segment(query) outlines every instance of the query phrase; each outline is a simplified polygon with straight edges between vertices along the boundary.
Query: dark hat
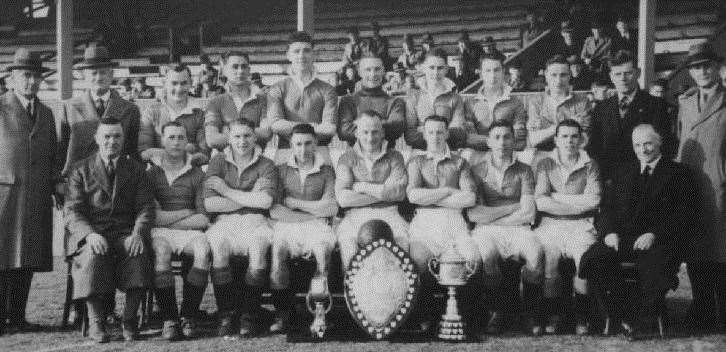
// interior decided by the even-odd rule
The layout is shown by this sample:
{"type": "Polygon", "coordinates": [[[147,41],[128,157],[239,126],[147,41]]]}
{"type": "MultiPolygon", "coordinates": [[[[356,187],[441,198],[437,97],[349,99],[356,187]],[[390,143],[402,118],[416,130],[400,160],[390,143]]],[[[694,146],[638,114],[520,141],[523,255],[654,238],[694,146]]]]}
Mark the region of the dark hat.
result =
{"type": "Polygon", "coordinates": [[[14,55],[13,61],[5,70],[9,72],[15,69],[25,69],[34,71],[39,72],[46,72],[51,70],[42,66],[42,60],[39,52],[32,52],[24,48],[18,48],[14,55]]]}
{"type": "Polygon", "coordinates": [[[574,30],[574,29],[570,21],[568,20],[561,22],[561,31],[564,32],[573,32],[574,30]]]}
{"type": "Polygon", "coordinates": [[[700,44],[695,44],[690,47],[688,54],[686,58],[686,65],[690,67],[691,66],[701,64],[710,61],[719,62],[719,63],[723,60],[714,50],[712,46],[708,43],[698,43],[700,44]]]}
{"type": "Polygon", "coordinates": [[[402,63],[400,62],[398,62],[394,65],[393,70],[395,72],[405,71],[406,70],[402,63]]]}
{"type": "Polygon", "coordinates": [[[261,80],[261,76],[260,73],[256,72],[255,72],[251,74],[251,76],[250,80],[252,81],[261,80]]]}
{"type": "Polygon", "coordinates": [[[578,65],[583,65],[584,63],[582,59],[578,56],[576,55],[572,55],[567,58],[567,62],[571,65],[580,64],[578,65]]]}
{"type": "Polygon", "coordinates": [[[482,43],[483,46],[489,46],[494,45],[496,44],[492,36],[487,36],[482,43]]]}
{"type": "Polygon", "coordinates": [[[118,66],[118,63],[111,61],[110,55],[107,48],[103,46],[95,45],[90,45],[85,49],[82,61],[74,66],[74,69],[78,70],[95,68],[114,67],[118,66]]]}

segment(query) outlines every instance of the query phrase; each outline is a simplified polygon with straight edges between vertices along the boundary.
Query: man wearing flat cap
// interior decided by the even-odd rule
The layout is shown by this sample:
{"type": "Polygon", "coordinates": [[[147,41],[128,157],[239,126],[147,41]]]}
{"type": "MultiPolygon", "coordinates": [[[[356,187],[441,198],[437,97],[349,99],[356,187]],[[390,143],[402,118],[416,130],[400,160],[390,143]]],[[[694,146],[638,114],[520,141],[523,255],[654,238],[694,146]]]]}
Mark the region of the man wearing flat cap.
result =
{"type": "Polygon", "coordinates": [[[119,120],[123,128],[125,139],[123,154],[139,160],[138,144],[140,124],[140,111],[136,105],[123,99],[116,91],[110,88],[113,80],[113,68],[119,64],[112,62],[107,48],[97,45],[91,45],[85,49],[83,61],[74,66],[74,69],[82,71],[87,91],[64,102],[63,107],[60,113],[62,141],[66,157],[62,175],[66,178],[70,172],[70,168],[74,163],[91,155],[97,148],[94,142],[94,135],[100,119],[112,117],[119,120]]]}
{"type": "Polygon", "coordinates": [[[699,195],[702,199],[702,207],[699,211],[697,231],[692,238],[690,252],[685,259],[687,263],[689,278],[692,284],[693,300],[690,313],[696,328],[713,328],[713,313],[717,304],[720,317],[720,329],[726,329],[726,211],[724,211],[726,176],[723,171],[726,167],[726,153],[724,153],[724,140],[726,140],[726,90],[718,82],[719,67],[723,60],[708,43],[700,43],[690,48],[686,61],[689,73],[697,85],[679,96],[679,106],[680,144],[678,154],[678,160],[692,169],[695,174],[699,195]]]}
{"type": "Polygon", "coordinates": [[[0,333],[29,330],[34,326],[25,321],[25,309],[33,273],[52,271],[52,218],[53,196],[60,166],[58,161],[56,128],[52,111],[37,98],[39,86],[47,69],[43,67],[40,55],[21,48],[16,51],[13,62],[5,70],[11,73],[7,80],[11,90],[0,96],[0,333]],[[7,320],[11,323],[7,327],[3,326],[7,320]]]}
{"type": "Polygon", "coordinates": [[[587,37],[584,42],[580,56],[583,60],[593,71],[600,72],[605,61],[608,57],[610,53],[611,43],[611,38],[605,35],[603,31],[603,25],[598,21],[592,21],[591,28],[592,36],[587,37]]]}

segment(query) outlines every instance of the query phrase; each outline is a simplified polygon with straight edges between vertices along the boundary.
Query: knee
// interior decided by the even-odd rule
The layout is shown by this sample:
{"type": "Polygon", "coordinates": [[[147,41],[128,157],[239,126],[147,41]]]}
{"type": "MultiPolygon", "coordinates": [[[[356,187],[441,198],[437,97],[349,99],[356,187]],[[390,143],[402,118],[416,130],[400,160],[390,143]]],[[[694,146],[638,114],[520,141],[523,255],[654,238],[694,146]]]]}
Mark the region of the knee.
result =
{"type": "Polygon", "coordinates": [[[193,254],[195,258],[209,258],[211,251],[211,247],[208,241],[203,237],[199,237],[191,242],[192,250],[193,254]]]}
{"type": "Polygon", "coordinates": [[[169,243],[165,239],[159,238],[154,238],[152,241],[152,248],[155,255],[157,259],[163,259],[170,258],[172,254],[172,249],[169,243]]]}

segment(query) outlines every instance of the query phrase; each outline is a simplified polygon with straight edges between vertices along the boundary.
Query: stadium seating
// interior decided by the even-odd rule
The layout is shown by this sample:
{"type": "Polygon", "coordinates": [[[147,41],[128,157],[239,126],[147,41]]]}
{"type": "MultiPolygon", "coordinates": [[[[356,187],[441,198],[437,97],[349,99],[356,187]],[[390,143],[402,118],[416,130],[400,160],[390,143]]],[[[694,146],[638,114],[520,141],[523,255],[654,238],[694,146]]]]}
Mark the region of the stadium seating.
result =
{"type": "MultiPolygon", "coordinates": [[[[431,33],[437,45],[452,54],[456,52],[456,41],[461,30],[467,30],[473,40],[480,41],[491,35],[504,54],[512,54],[519,48],[518,27],[523,23],[525,10],[532,1],[522,0],[507,1],[503,0],[482,1],[464,0],[416,2],[416,6],[410,1],[387,2],[385,7],[374,7],[370,1],[348,3],[323,1],[317,1],[315,13],[316,67],[319,74],[332,83],[335,73],[340,67],[340,60],[346,40],[345,30],[349,27],[357,25],[363,38],[371,36],[370,22],[375,19],[381,27],[381,32],[390,42],[390,56],[397,57],[400,53],[403,33],[411,33],[417,45],[425,33],[431,33]]],[[[295,29],[295,8],[285,8],[274,15],[262,16],[255,21],[238,24],[214,41],[205,43],[203,50],[215,62],[223,52],[232,49],[242,49],[250,54],[253,71],[261,73],[264,83],[271,84],[286,74],[285,41],[289,33],[295,29]]],[[[713,35],[718,24],[714,2],[707,0],[682,1],[666,0],[659,2],[656,29],[656,71],[667,71],[675,67],[691,44],[706,40],[713,35]]],[[[158,66],[169,61],[168,30],[163,24],[153,24],[146,31],[144,45],[133,59],[119,60],[120,66],[116,73],[117,77],[151,77],[158,76],[158,66]]],[[[0,68],[9,63],[16,48],[22,45],[42,52],[52,60],[55,52],[55,30],[47,26],[13,33],[12,28],[0,27],[0,68]]],[[[93,36],[90,24],[85,28],[74,29],[76,46],[74,55],[81,56],[83,43],[93,36]]],[[[52,94],[55,89],[55,78],[52,74],[42,88],[52,94]]],[[[181,56],[182,61],[192,65],[199,65],[197,55],[181,56]]],[[[48,67],[55,66],[53,61],[47,63],[48,67]]]]}

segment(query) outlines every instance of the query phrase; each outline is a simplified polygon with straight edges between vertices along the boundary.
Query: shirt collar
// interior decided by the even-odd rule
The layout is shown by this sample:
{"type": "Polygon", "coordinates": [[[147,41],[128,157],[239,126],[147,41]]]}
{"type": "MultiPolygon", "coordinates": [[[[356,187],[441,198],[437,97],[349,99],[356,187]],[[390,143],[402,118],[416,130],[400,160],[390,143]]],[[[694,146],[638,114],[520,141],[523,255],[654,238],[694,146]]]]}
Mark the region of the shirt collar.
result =
{"type": "Polygon", "coordinates": [[[567,95],[563,98],[556,98],[550,94],[550,92],[549,88],[545,88],[545,94],[547,98],[548,99],[554,103],[555,107],[558,107],[563,104],[574,97],[573,96],[571,89],[569,90],[568,91],[567,95]]]}
{"type": "Polygon", "coordinates": [[[509,85],[505,84],[501,95],[495,97],[493,100],[490,101],[487,99],[493,96],[489,95],[484,95],[484,86],[478,90],[478,94],[475,97],[475,99],[484,100],[491,103],[492,106],[494,106],[500,102],[508,100],[511,98],[510,95],[512,89],[509,85]]]}
{"type": "Polygon", "coordinates": [[[186,115],[193,114],[196,107],[190,102],[192,101],[188,101],[186,106],[180,111],[175,111],[166,101],[164,104],[166,107],[170,117],[174,120],[175,120],[184,115],[186,115]]]}
{"type": "Polygon", "coordinates": [[[239,112],[247,103],[257,99],[261,94],[261,89],[256,86],[257,85],[251,84],[249,89],[251,90],[247,99],[243,101],[235,95],[231,94],[232,93],[229,94],[233,101],[238,111],[239,112]]]}
{"type": "MultiPolygon", "coordinates": [[[[314,163],[312,168],[304,171],[310,174],[314,173],[319,172],[322,165],[324,165],[324,158],[320,153],[316,152],[314,156],[314,163]]],[[[295,169],[301,170],[296,161],[294,154],[291,153],[287,163],[287,165],[295,169]]]]}
{"type": "Polygon", "coordinates": [[[163,168],[163,162],[159,163],[159,167],[163,170],[164,174],[167,179],[169,185],[172,185],[174,181],[192,169],[191,159],[187,156],[185,161],[185,165],[180,169],[173,173],[163,168]]]}
{"type": "Polygon", "coordinates": [[[259,146],[255,146],[254,152],[253,156],[251,160],[247,165],[243,167],[237,164],[234,160],[232,148],[231,146],[227,146],[224,150],[225,160],[230,163],[236,166],[238,172],[238,176],[242,174],[243,171],[251,166],[256,163],[262,154],[262,148],[259,146]]]}
{"type": "MultiPolygon", "coordinates": [[[[109,164],[109,159],[103,156],[99,153],[99,156],[104,165],[105,168],[107,168],[109,164]]],[[[114,167],[118,167],[118,161],[120,157],[121,156],[118,156],[111,159],[110,159],[113,163],[114,167]]]]}
{"type": "Polygon", "coordinates": [[[107,92],[100,96],[99,96],[93,91],[89,91],[92,102],[94,102],[95,103],[99,98],[103,100],[104,104],[106,104],[109,100],[111,96],[111,90],[109,89],[108,88],[107,92]]]}
{"type": "Polygon", "coordinates": [[[288,68],[287,72],[289,76],[298,87],[301,91],[312,84],[317,78],[317,71],[315,67],[313,67],[312,78],[309,82],[305,83],[304,83],[289,69],[288,68]]]}
{"type": "MultiPolygon", "coordinates": [[[[374,156],[373,162],[374,162],[380,159],[384,156],[387,151],[387,146],[388,142],[387,140],[383,140],[380,153],[374,156]]],[[[366,158],[364,152],[363,152],[359,142],[356,142],[353,147],[353,149],[356,153],[359,156],[365,160],[366,160],[366,158]]]]}
{"type": "MultiPolygon", "coordinates": [[[[591,160],[591,159],[585,150],[581,149],[580,148],[577,162],[572,169],[573,171],[578,170],[586,166],[591,160]]],[[[556,148],[551,151],[551,157],[559,167],[563,168],[567,167],[562,163],[562,161],[559,156],[558,149],[556,148]]]]}
{"type": "MultiPolygon", "coordinates": [[[[446,143],[443,155],[443,156],[438,158],[438,161],[447,159],[451,159],[451,155],[452,155],[449,147],[446,143]]],[[[435,159],[438,157],[435,155],[431,152],[427,150],[426,155],[427,159],[435,159]]]]}
{"type": "Polygon", "coordinates": [[[448,78],[444,77],[438,86],[444,87],[444,90],[433,91],[429,89],[433,89],[436,87],[428,87],[428,83],[424,76],[417,83],[421,90],[422,90],[433,97],[437,97],[444,94],[451,92],[456,86],[454,82],[448,78]]]}
{"type": "Polygon", "coordinates": [[[488,158],[485,159],[488,164],[494,169],[498,171],[499,171],[500,169],[502,174],[512,166],[516,162],[516,158],[514,154],[513,154],[511,159],[509,163],[507,164],[501,169],[496,168],[494,161],[494,157],[492,152],[488,152],[488,158]]]}
{"type": "Polygon", "coordinates": [[[700,100],[701,99],[703,99],[703,94],[707,94],[709,99],[714,96],[714,95],[717,91],[719,86],[718,82],[709,88],[703,88],[699,87],[700,100]]]}
{"type": "Polygon", "coordinates": [[[648,175],[652,175],[657,165],[661,159],[662,157],[662,155],[661,155],[656,158],[656,159],[649,163],[643,163],[641,160],[640,165],[640,173],[642,174],[646,166],[649,166],[650,168],[650,174],[648,175]]]}
{"type": "Polygon", "coordinates": [[[621,102],[623,98],[623,97],[627,97],[626,103],[629,104],[634,100],[635,96],[637,93],[638,89],[634,89],[631,93],[627,95],[623,95],[623,94],[619,92],[617,94],[619,103],[620,102],[621,102]]]}
{"type": "MultiPolygon", "coordinates": [[[[23,108],[27,108],[27,106],[30,102],[31,105],[31,108],[34,108],[35,102],[35,98],[29,100],[24,96],[14,91],[15,94],[18,99],[23,107],[23,108]]],[[[27,112],[30,113],[30,111],[27,112]]]]}

